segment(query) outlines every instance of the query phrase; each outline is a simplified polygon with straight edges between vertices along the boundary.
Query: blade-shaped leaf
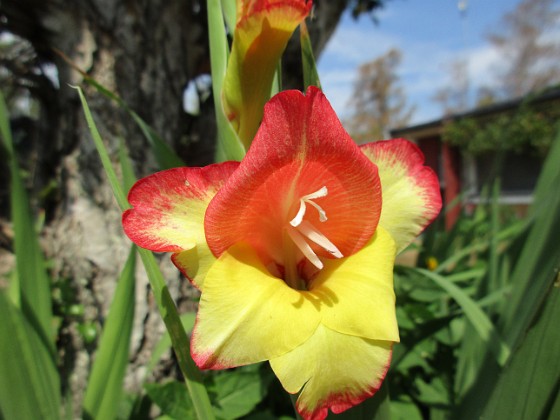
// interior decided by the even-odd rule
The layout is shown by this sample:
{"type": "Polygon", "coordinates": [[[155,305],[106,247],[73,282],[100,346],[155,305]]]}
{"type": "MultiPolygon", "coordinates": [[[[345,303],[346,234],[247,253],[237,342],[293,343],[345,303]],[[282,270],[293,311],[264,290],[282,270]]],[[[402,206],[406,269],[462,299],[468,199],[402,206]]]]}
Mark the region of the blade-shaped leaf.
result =
{"type": "Polygon", "coordinates": [[[224,21],[221,4],[221,0],[208,0],[207,5],[211,66],[213,95],[218,133],[216,149],[216,161],[234,160],[241,161],[246,152],[245,149],[227,118],[222,105],[222,87],[226,72],[229,50],[224,25],[224,21]]]}
{"type": "Polygon", "coordinates": [[[428,270],[416,268],[415,270],[429,278],[448,293],[459,305],[462,309],[465,315],[480,337],[490,348],[494,354],[498,363],[503,366],[507,360],[510,354],[509,348],[501,339],[496,329],[486,315],[474,301],[460,288],[446,279],[446,278],[428,270]]]}
{"type": "Polygon", "coordinates": [[[550,151],[538,181],[535,193],[535,200],[531,210],[531,215],[534,222],[530,232],[526,240],[525,245],[512,273],[512,294],[504,315],[504,329],[508,342],[512,347],[522,337],[547,293],[549,285],[549,280],[558,267],[560,259],[560,247],[557,242],[560,237],[560,195],[557,188],[560,183],[560,131],[550,151]]]}
{"type": "Polygon", "coordinates": [[[134,271],[136,259],[136,247],[132,246],[129,256],[121,273],[114,295],[113,301],[103,329],[95,359],[89,379],[84,399],[83,405],[86,418],[95,419],[109,419],[114,417],[123,394],[123,383],[129,357],[130,339],[133,325],[135,301],[135,280],[134,271]]]}
{"type": "Polygon", "coordinates": [[[236,2],[228,0],[221,0],[221,5],[223,12],[224,18],[229,31],[231,35],[235,29],[236,25],[236,19],[237,19],[236,15],[237,11],[236,6],[236,2]]]}
{"type": "Polygon", "coordinates": [[[310,38],[306,23],[303,21],[300,25],[300,38],[303,68],[304,90],[305,90],[310,86],[316,86],[321,89],[321,86],[318,72],[310,38]]]}
{"type": "Polygon", "coordinates": [[[511,361],[505,369],[493,391],[492,395],[482,417],[490,419],[502,418],[514,420],[519,419],[555,419],[552,412],[554,404],[560,394],[560,334],[558,334],[558,321],[560,317],[560,287],[554,287],[547,299],[541,314],[534,325],[525,337],[521,345],[514,353],[511,361]]]}
{"type": "Polygon", "coordinates": [[[132,117],[144,135],[153,152],[159,167],[162,170],[177,167],[185,166],[183,161],[167,143],[160,138],[157,134],[135,111],[130,108],[126,102],[116,94],[98,82],[81,69],[68,57],[60,51],[56,50],[59,56],[69,65],[75,70],[80,73],[86,83],[93,87],[100,93],[116,103],[132,117]]]}
{"type": "MultiPolygon", "coordinates": [[[[171,337],[172,344],[181,370],[184,376],[198,419],[210,419],[214,418],[209,398],[199,371],[191,357],[189,340],[181,323],[176,307],[153,255],[150,251],[139,248],[138,250],[147,273],[160,314],[171,337]]],[[[91,134],[116,199],[121,209],[125,210],[129,206],[122,188],[113,168],[106,149],[94,121],[82,90],[78,87],[77,89],[91,134]]]]}
{"type": "Polygon", "coordinates": [[[21,420],[54,419],[59,418],[60,408],[60,388],[59,377],[52,356],[34,327],[29,323],[21,312],[6,295],[4,292],[0,292],[0,409],[1,417],[6,420],[21,420]]]}
{"type": "Polygon", "coordinates": [[[17,276],[12,278],[19,282],[20,302],[22,310],[28,321],[36,330],[45,346],[49,351],[54,361],[54,337],[52,323],[52,306],[50,286],[50,280],[47,274],[44,258],[40,247],[29,205],[29,199],[22,180],[14,149],[9,123],[9,115],[3,95],[0,92],[0,131],[8,156],[11,180],[10,184],[11,200],[11,214],[14,230],[14,247],[16,258],[17,276]]]}

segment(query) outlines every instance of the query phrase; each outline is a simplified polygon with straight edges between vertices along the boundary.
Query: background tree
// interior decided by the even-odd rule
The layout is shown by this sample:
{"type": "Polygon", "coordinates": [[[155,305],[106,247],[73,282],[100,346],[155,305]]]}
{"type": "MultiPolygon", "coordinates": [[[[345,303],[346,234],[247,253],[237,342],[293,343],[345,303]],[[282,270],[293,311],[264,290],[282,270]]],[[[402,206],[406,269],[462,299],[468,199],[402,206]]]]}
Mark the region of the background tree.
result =
{"type": "Polygon", "coordinates": [[[449,64],[448,82],[447,85],[437,90],[436,94],[432,98],[435,102],[440,104],[445,115],[463,112],[467,110],[470,106],[470,100],[469,96],[470,88],[470,81],[467,61],[463,59],[457,59],[449,64]]]}
{"type": "Polygon", "coordinates": [[[354,85],[353,95],[349,103],[351,110],[351,116],[345,123],[347,129],[357,143],[388,138],[390,129],[406,125],[410,120],[414,111],[413,107],[407,105],[405,93],[400,85],[397,70],[402,58],[401,52],[396,49],[392,49],[383,55],[360,66],[358,72],[358,78],[354,85]]]}
{"type": "MultiPolygon", "coordinates": [[[[91,140],[76,92],[68,86],[82,84],[83,76],[72,69],[57,52],[61,52],[88,74],[123,99],[189,165],[203,165],[213,161],[215,133],[212,99],[201,101],[199,114],[195,117],[184,112],[182,100],[184,90],[193,79],[210,72],[206,11],[206,1],[200,0],[78,0],[69,2],[62,0],[5,0],[0,3],[0,86],[9,96],[11,109],[22,119],[14,127],[17,151],[36,210],[44,214],[43,244],[48,257],[53,261],[52,276],[67,285],[66,298],[84,308],[81,318],[63,317],[59,337],[64,392],[77,398],[73,406],[78,409],[88,367],[95,348],[95,340],[88,344],[78,328],[80,322],[96,326],[105,316],[114,291],[115,281],[127,256],[129,243],[121,232],[120,215],[91,140]],[[23,107],[15,107],[24,99],[23,107]]],[[[111,152],[116,156],[120,140],[124,140],[134,162],[136,174],[139,178],[154,171],[157,167],[144,137],[132,119],[118,106],[91,88],[86,88],[89,104],[102,135],[111,152]]],[[[133,389],[142,383],[145,366],[159,337],[164,329],[143,272],[138,272],[136,316],[127,386],[133,389]]],[[[316,0],[313,20],[309,24],[317,56],[334,30],[343,12],[348,8],[366,4],[366,11],[382,3],[362,0],[316,0]]],[[[13,262],[7,198],[9,181],[2,170],[0,180],[0,266],[9,267],[13,262]]],[[[183,311],[194,305],[191,297],[194,292],[186,281],[180,279],[175,269],[164,267],[170,289],[183,311]]],[[[289,72],[284,75],[285,86],[298,86],[298,76],[289,72]]],[[[285,61],[297,60],[300,54],[298,48],[292,46],[285,61]]]]}
{"type": "Polygon", "coordinates": [[[437,91],[432,99],[441,105],[443,113],[447,115],[464,112],[473,107],[490,105],[494,102],[523,96],[530,92],[535,92],[560,83],[560,68],[558,64],[560,57],[560,39],[557,35],[560,30],[560,9],[556,0],[523,0],[512,10],[503,16],[501,21],[487,36],[490,47],[496,51],[499,58],[493,70],[495,76],[492,85],[476,86],[476,80],[471,80],[469,73],[469,64],[467,59],[455,59],[448,67],[448,82],[437,91]]]}
{"type": "Polygon", "coordinates": [[[500,82],[500,95],[507,98],[518,97],[529,92],[539,90],[560,82],[560,68],[558,64],[560,57],[560,39],[557,34],[560,29],[560,9],[556,0],[523,0],[510,12],[503,17],[500,25],[488,35],[488,40],[498,51],[501,57],[500,62],[506,64],[497,70],[497,75],[500,82]]]}

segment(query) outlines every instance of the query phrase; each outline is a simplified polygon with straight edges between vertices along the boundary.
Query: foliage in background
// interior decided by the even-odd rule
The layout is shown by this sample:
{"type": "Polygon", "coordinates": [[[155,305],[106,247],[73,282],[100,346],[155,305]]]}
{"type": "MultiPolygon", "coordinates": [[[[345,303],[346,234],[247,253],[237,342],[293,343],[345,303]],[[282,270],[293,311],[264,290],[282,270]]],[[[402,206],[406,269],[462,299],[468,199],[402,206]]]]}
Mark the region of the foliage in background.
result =
{"type": "Polygon", "coordinates": [[[560,248],[556,240],[560,234],[560,198],[556,186],[560,180],[560,136],[557,136],[538,182],[534,202],[527,220],[517,220],[508,209],[498,205],[499,188],[497,183],[492,189],[490,204],[478,206],[472,214],[464,214],[449,232],[436,224],[426,232],[416,268],[397,267],[395,280],[401,343],[396,348],[389,378],[393,413],[403,419],[439,418],[468,419],[484,417],[496,419],[555,418],[560,409],[557,385],[560,378],[560,364],[556,356],[560,337],[552,323],[560,305],[558,275],[560,264],[560,248]]]}
{"type": "Polygon", "coordinates": [[[540,156],[545,156],[558,129],[558,122],[560,118],[560,94],[559,99],[545,104],[531,104],[532,97],[526,98],[516,110],[491,114],[487,116],[474,116],[455,119],[443,127],[443,140],[454,146],[475,155],[491,152],[502,152],[511,151],[517,153],[532,151],[540,156]]]}
{"type": "MultiPolygon", "coordinates": [[[[560,418],[560,399],[558,394],[560,338],[557,331],[560,302],[558,271],[560,264],[560,197],[556,191],[560,178],[560,139],[556,139],[537,188],[535,202],[528,221],[518,221],[497,205],[498,188],[493,191],[491,205],[478,207],[472,214],[465,214],[450,232],[437,225],[426,233],[416,268],[397,267],[395,283],[398,299],[398,313],[402,342],[396,348],[389,378],[392,418],[411,420],[423,418],[518,418],[560,418]]],[[[52,317],[50,283],[38,242],[28,198],[20,182],[15,156],[9,152],[13,217],[18,265],[0,292],[0,415],[4,419],[60,418],[60,381],[54,349],[56,322],[52,317]],[[25,304],[25,299],[33,299],[37,306],[25,304]],[[42,312],[38,320],[34,308],[42,312]]],[[[132,256],[124,268],[110,313],[105,322],[84,405],[84,418],[107,418],[119,414],[119,418],[145,418],[158,407],[165,419],[192,418],[196,408],[185,392],[185,384],[177,381],[144,385],[145,394],[128,396],[136,404],[123,414],[122,376],[128,361],[129,328],[133,306],[132,256]],[[119,312],[120,324],[112,322],[119,312]]],[[[288,401],[266,365],[255,366],[205,375],[204,383],[208,388],[213,413],[217,418],[284,419],[291,411],[288,401]]],[[[11,150],[7,112],[4,106],[0,113],[4,149],[11,150]]],[[[340,418],[373,418],[364,404],[340,418]]],[[[552,143],[543,130],[553,131],[552,124],[547,127],[533,121],[534,132],[543,132],[542,142],[552,143]]],[[[171,338],[165,337],[157,352],[159,356],[170,348],[171,338]]],[[[123,154],[121,160],[122,172],[128,175],[128,187],[132,173],[123,154]]],[[[184,331],[190,331],[194,317],[182,317],[184,331]]],[[[314,68],[308,68],[308,81],[318,77],[314,68]]]]}

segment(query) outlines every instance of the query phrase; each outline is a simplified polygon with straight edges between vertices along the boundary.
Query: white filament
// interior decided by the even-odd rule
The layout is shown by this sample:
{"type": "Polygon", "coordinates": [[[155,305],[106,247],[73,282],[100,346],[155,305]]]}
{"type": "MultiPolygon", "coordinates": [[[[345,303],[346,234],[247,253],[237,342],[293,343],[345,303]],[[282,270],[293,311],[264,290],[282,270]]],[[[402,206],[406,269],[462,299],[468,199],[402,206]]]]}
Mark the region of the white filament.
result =
{"type": "Polygon", "coordinates": [[[308,204],[312,205],[318,212],[320,222],[325,222],[327,219],[326,212],[316,203],[311,200],[327,196],[328,192],[327,187],[325,186],[316,191],[300,198],[300,206],[296,216],[290,221],[290,225],[294,228],[288,227],[288,234],[297,247],[310,262],[318,269],[322,269],[324,265],[306,240],[311,241],[327,251],[335,258],[341,258],[344,256],[337,247],[324,235],[308,221],[302,219],[305,215],[308,204]]]}

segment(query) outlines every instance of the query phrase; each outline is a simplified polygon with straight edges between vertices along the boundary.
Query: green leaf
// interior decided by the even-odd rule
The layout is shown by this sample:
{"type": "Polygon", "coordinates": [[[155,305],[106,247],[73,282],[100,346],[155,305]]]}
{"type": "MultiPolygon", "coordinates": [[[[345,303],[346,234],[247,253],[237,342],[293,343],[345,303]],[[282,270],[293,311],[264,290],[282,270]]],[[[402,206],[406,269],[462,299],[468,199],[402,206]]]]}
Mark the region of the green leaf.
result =
{"type": "Polygon", "coordinates": [[[235,160],[240,161],[245,155],[245,149],[226,116],[222,103],[222,89],[227,67],[228,55],[229,54],[228,43],[225,30],[221,4],[221,0],[208,0],[207,5],[210,51],[210,55],[212,78],[213,95],[218,134],[216,149],[216,161],[235,160]]]}
{"type": "Polygon", "coordinates": [[[327,416],[327,420],[391,420],[391,413],[390,402],[387,383],[384,383],[376,394],[372,397],[340,414],[330,414],[327,416]]]}
{"type": "Polygon", "coordinates": [[[423,269],[417,268],[412,269],[428,277],[444,290],[457,302],[476,331],[484,343],[486,343],[494,354],[499,365],[503,366],[507,360],[510,354],[509,348],[501,339],[496,329],[487,316],[473,300],[460,288],[443,277],[436,273],[423,269]]]}
{"type": "Polygon", "coordinates": [[[521,345],[513,354],[510,363],[506,367],[493,391],[489,402],[484,411],[483,418],[492,419],[502,418],[512,420],[533,419],[548,419],[559,418],[553,414],[554,405],[558,405],[560,385],[560,334],[558,334],[558,321],[560,317],[560,289],[557,285],[549,294],[541,314],[527,334],[521,345]]]}
{"type": "Polygon", "coordinates": [[[236,18],[237,8],[237,2],[232,1],[228,0],[221,0],[221,5],[225,21],[229,30],[230,34],[233,34],[234,30],[235,30],[237,17],[236,18]]]}
{"type": "Polygon", "coordinates": [[[462,337],[461,344],[457,352],[456,375],[455,373],[454,388],[458,398],[462,398],[472,387],[480,373],[481,368],[487,355],[488,348],[486,344],[480,337],[470,322],[465,325],[462,337]]]}
{"type": "Polygon", "coordinates": [[[145,384],[144,388],[152,401],[161,409],[163,413],[177,420],[184,419],[191,419],[194,415],[194,409],[191,401],[189,398],[184,384],[177,381],[172,381],[164,384],[145,384]]]}
{"type": "MultiPolygon", "coordinates": [[[[155,346],[149,361],[146,367],[146,375],[150,374],[158,363],[161,358],[166,352],[170,350],[172,346],[171,339],[167,331],[161,338],[155,346]]],[[[196,317],[196,313],[192,312],[184,313],[180,317],[183,327],[187,333],[190,333],[193,329],[196,317]]]]}
{"type": "Polygon", "coordinates": [[[159,168],[163,170],[172,168],[185,166],[184,162],[171,148],[168,144],[164,142],[154,130],[140,118],[137,113],[127,108],[129,113],[141,130],[147,140],[158,163],[159,168]]]}
{"type": "Polygon", "coordinates": [[[422,420],[423,418],[422,414],[418,408],[413,402],[409,401],[405,401],[391,400],[391,420],[422,420]]]}
{"type": "Polygon", "coordinates": [[[85,394],[83,406],[87,418],[100,420],[114,418],[123,394],[123,383],[129,358],[130,339],[133,325],[135,302],[135,279],[134,272],[136,260],[136,247],[133,246],[119,278],[110,310],[105,323],[85,394]]]}
{"type": "MultiPolygon", "coordinates": [[[[153,254],[147,250],[140,248],[138,250],[148,276],[160,314],[171,337],[172,344],[181,370],[185,378],[186,384],[194,404],[196,414],[199,419],[210,420],[214,418],[209,398],[202,381],[201,375],[190,354],[190,343],[179,317],[175,303],[172,298],[157,264],[153,254]]],[[[77,89],[91,134],[116,199],[123,212],[129,205],[113,168],[107,152],[92,116],[82,90],[78,87],[77,89]]]]}
{"type": "Polygon", "coordinates": [[[135,111],[130,108],[126,102],[116,94],[105,87],[75,65],[69,58],[62,56],[63,59],[72,67],[81,74],[85,82],[96,89],[100,93],[120,106],[123,110],[129,114],[139,127],[151,148],[160,169],[162,170],[177,167],[185,166],[183,161],[167,143],[160,138],[157,134],[135,111]]]}
{"type": "Polygon", "coordinates": [[[6,420],[58,419],[60,411],[60,384],[56,366],[50,352],[37,331],[17,308],[4,292],[0,292],[0,416],[6,420]]]}
{"type": "Polygon", "coordinates": [[[121,166],[122,176],[122,187],[125,192],[129,191],[136,181],[133,168],[132,163],[127,152],[124,140],[121,137],[119,144],[119,161],[121,166]]]}
{"type": "Polygon", "coordinates": [[[214,411],[217,417],[226,420],[235,419],[243,416],[252,411],[255,407],[264,397],[268,384],[263,382],[263,378],[259,372],[248,372],[240,370],[233,370],[216,376],[214,382],[214,389],[217,396],[213,399],[214,411]]]}
{"type": "MultiPolygon", "coordinates": [[[[510,281],[512,293],[509,297],[500,322],[505,340],[515,350],[522,342],[532,324],[542,309],[542,304],[550,292],[551,284],[560,264],[560,248],[557,241],[560,236],[560,195],[557,190],[560,182],[560,132],[559,132],[541,173],[534,196],[534,201],[530,214],[530,229],[527,234],[522,236],[523,247],[513,269],[510,281]]],[[[469,420],[480,417],[501,376],[501,370],[487,359],[474,386],[454,414],[456,418],[469,420]]],[[[551,399],[546,403],[548,407],[555,407],[557,403],[551,399]]],[[[520,399],[525,399],[525,394],[518,393],[520,399]]]]}
{"type": "Polygon", "coordinates": [[[450,403],[449,396],[449,392],[442,381],[440,377],[433,377],[429,383],[420,378],[415,379],[415,385],[418,391],[418,395],[417,396],[418,400],[428,405],[447,405],[450,403]]]}
{"type": "Polygon", "coordinates": [[[512,293],[504,315],[504,327],[505,335],[511,347],[516,345],[518,340],[523,336],[540,305],[547,293],[550,279],[557,270],[560,259],[560,247],[557,242],[560,237],[560,195],[557,188],[560,183],[560,130],[540,175],[534,195],[534,203],[531,209],[531,217],[533,221],[533,225],[525,241],[525,245],[514,268],[511,279],[512,293]]]}
{"type": "Polygon", "coordinates": [[[35,328],[44,345],[48,349],[54,361],[55,356],[51,293],[50,286],[50,280],[47,274],[44,258],[40,247],[29,205],[29,199],[22,180],[14,149],[9,123],[9,115],[4,98],[0,91],[0,132],[6,149],[8,153],[8,163],[10,171],[10,185],[11,215],[14,231],[14,247],[16,258],[16,264],[17,276],[12,277],[12,281],[16,281],[20,284],[11,286],[20,292],[20,300],[16,303],[21,305],[22,310],[29,323],[35,328]]]}
{"type": "Polygon", "coordinates": [[[306,89],[310,86],[315,86],[321,89],[321,85],[310,38],[306,23],[303,21],[300,25],[300,40],[302,57],[304,88],[306,89]]]}

